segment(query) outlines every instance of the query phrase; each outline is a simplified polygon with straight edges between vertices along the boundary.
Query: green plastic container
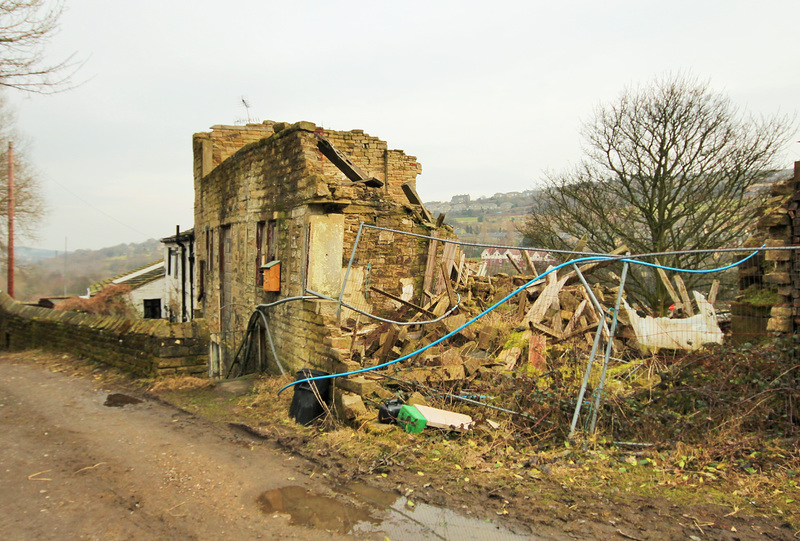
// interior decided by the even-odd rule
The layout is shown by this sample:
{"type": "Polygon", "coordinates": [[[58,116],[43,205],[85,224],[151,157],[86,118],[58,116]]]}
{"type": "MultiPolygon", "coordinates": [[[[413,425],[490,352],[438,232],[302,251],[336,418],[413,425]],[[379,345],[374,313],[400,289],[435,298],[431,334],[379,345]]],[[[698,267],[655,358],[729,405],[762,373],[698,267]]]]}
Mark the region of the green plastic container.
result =
{"type": "Polygon", "coordinates": [[[414,406],[404,405],[400,409],[397,418],[399,424],[409,433],[419,433],[423,431],[427,424],[426,418],[414,406]]]}

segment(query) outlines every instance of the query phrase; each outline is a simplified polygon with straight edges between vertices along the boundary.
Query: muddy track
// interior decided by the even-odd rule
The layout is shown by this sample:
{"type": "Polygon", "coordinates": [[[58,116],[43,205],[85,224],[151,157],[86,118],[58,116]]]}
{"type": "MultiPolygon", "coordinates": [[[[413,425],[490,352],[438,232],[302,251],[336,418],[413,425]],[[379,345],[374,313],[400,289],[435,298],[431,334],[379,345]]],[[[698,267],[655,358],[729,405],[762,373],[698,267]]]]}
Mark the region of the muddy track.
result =
{"type": "MultiPolygon", "coordinates": [[[[391,505],[399,500],[397,494],[381,504],[370,503],[370,494],[360,499],[328,483],[316,466],[263,438],[255,438],[238,428],[217,425],[142,395],[133,396],[124,389],[100,389],[88,378],[52,372],[43,364],[20,361],[20,356],[0,356],[0,427],[0,456],[2,460],[0,478],[0,538],[6,540],[57,539],[149,540],[154,539],[353,539],[339,532],[353,531],[359,539],[464,539],[453,529],[438,532],[391,505]]],[[[497,539],[521,538],[526,536],[500,535],[497,539]]],[[[373,498],[386,498],[379,492],[371,494],[373,498]]],[[[442,521],[434,511],[432,522],[442,521]]]]}
{"type": "Polygon", "coordinates": [[[388,478],[365,474],[369,466],[333,453],[308,453],[306,437],[264,427],[253,428],[244,424],[214,424],[190,412],[171,406],[152,394],[137,392],[89,372],[64,369],[48,359],[17,354],[0,356],[0,490],[0,540],[61,539],[143,540],[148,539],[386,539],[627,539],[658,540],[694,538],[728,540],[793,539],[791,527],[769,519],[736,514],[717,506],[678,507],[662,498],[625,497],[563,488],[554,483],[539,482],[532,496],[516,494],[507,487],[466,487],[449,478],[419,480],[413,467],[394,466],[388,478]],[[485,521],[506,509],[507,528],[485,521]],[[413,506],[396,487],[415,487],[413,506]],[[453,507],[476,518],[465,518],[443,507],[453,507]]]}

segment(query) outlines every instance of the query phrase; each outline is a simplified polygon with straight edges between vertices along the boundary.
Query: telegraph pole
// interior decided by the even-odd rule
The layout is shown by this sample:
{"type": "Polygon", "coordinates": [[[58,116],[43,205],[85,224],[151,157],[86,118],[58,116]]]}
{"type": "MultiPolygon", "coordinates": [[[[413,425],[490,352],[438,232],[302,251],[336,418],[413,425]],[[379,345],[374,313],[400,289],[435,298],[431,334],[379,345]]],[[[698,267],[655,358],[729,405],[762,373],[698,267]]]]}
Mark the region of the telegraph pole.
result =
{"type": "Polygon", "coordinates": [[[14,259],[14,165],[13,142],[9,142],[8,145],[8,242],[7,275],[8,284],[7,285],[7,292],[9,296],[14,297],[14,268],[15,264],[14,259]]]}

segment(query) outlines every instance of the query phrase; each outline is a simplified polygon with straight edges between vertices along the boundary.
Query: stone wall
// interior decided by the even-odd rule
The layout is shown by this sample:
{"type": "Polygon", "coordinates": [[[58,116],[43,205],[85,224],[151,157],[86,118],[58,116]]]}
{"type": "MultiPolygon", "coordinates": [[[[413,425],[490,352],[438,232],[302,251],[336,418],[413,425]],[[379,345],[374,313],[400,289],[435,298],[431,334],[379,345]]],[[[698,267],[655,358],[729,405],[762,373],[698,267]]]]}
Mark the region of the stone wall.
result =
{"type": "MultiPolygon", "coordinates": [[[[203,298],[199,302],[209,326],[212,348],[212,375],[222,375],[231,362],[255,307],[285,298],[303,296],[311,285],[325,289],[322,293],[337,297],[360,222],[429,235],[436,225],[422,221],[419,207],[408,201],[401,184],[414,183],[421,169],[415,158],[397,150],[389,150],[386,143],[359,130],[343,132],[322,129],[307,121],[293,124],[272,123],[250,131],[216,125],[211,133],[194,135],[195,165],[195,228],[198,270],[202,275],[203,298]],[[385,181],[383,188],[372,188],[351,181],[319,151],[315,133],[321,133],[367,175],[385,181]],[[280,292],[264,292],[259,279],[259,266],[273,258],[280,261],[280,292]],[[219,164],[216,159],[259,131],[263,138],[247,143],[219,164]],[[213,169],[201,166],[205,156],[212,160],[213,169]],[[232,144],[235,133],[247,134],[232,144]],[[226,145],[224,151],[216,150],[217,143],[226,145]]],[[[335,302],[304,300],[281,304],[267,310],[270,331],[280,359],[289,371],[307,367],[338,371],[340,361],[348,361],[348,350],[340,344],[335,302]]],[[[370,246],[370,255],[397,267],[397,274],[407,275],[409,269],[425,267],[428,243],[409,237],[395,241],[388,234],[383,241],[370,246]]],[[[398,278],[390,273],[373,284],[399,293],[398,278]]]]}
{"type": "Polygon", "coordinates": [[[24,305],[15,301],[5,293],[0,293],[0,346],[11,351],[39,348],[74,354],[106,364],[112,365],[137,375],[150,377],[179,374],[192,375],[204,375],[207,369],[208,355],[208,334],[204,322],[197,320],[187,323],[170,323],[164,320],[132,320],[49,309],[24,305]]]}
{"type": "Polygon", "coordinates": [[[194,156],[194,174],[195,178],[207,175],[217,166],[244,146],[270,136],[274,133],[273,122],[266,121],[261,124],[250,124],[243,126],[231,126],[217,125],[212,127],[212,132],[206,132],[195,134],[193,138],[194,156]]]}
{"type": "MultiPolygon", "coordinates": [[[[766,328],[767,332],[779,335],[795,334],[800,326],[800,247],[796,250],[766,251],[762,261],[745,266],[740,272],[740,284],[743,289],[750,285],[754,285],[775,290],[777,294],[777,300],[771,308],[766,328]]],[[[795,162],[793,178],[775,183],[771,188],[770,197],[766,204],[766,210],[757,223],[758,234],[749,242],[752,246],[765,244],[769,247],[800,246],[800,162],[795,162]]]]}

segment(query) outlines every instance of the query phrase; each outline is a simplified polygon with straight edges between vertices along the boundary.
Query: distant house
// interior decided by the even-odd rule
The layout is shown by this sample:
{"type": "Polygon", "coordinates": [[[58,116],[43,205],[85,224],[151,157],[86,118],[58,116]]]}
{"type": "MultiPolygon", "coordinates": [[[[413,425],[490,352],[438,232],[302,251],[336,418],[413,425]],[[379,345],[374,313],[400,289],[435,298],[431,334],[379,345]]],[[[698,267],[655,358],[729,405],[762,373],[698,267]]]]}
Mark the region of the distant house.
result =
{"type": "Polygon", "coordinates": [[[508,260],[508,256],[512,257],[517,263],[523,263],[523,256],[521,251],[516,249],[508,249],[491,247],[483,250],[481,254],[481,260],[487,262],[499,261],[504,262],[508,260]]]}
{"type": "Polygon", "coordinates": [[[128,290],[126,294],[131,305],[135,310],[138,316],[145,319],[161,319],[164,303],[165,281],[165,261],[160,260],[94,284],[89,287],[87,297],[93,297],[111,285],[126,286],[128,290]]]}
{"type": "MultiPolygon", "coordinates": [[[[483,250],[481,257],[482,262],[486,264],[487,270],[491,273],[502,272],[504,265],[509,263],[508,258],[510,257],[524,270],[526,263],[521,249],[512,249],[491,247],[483,250]]],[[[526,250],[533,264],[540,263],[545,266],[556,262],[551,255],[543,251],[526,250]]]]}
{"type": "Polygon", "coordinates": [[[182,232],[178,231],[175,235],[160,239],[164,246],[165,277],[164,282],[164,311],[161,317],[174,322],[184,322],[193,320],[194,311],[198,305],[198,294],[203,294],[197,291],[195,275],[196,270],[195,261],[195,240],[194,229],[182,232]]]}
{"type": "Polygon", "coordinates": [[[86,298],[94,297],[109,286],[126,286],[125,294],[129,303],[135,310],[138,317],[146,319],[167,319],[173,322],[186,322],[192,320],[197,306],[199,292],[196,286],[195,252],[194,231],[190,229],[182,232],[178,231],[175,235],[161,239],[164,249],[164,258],[89,286],[86,298]]]}

